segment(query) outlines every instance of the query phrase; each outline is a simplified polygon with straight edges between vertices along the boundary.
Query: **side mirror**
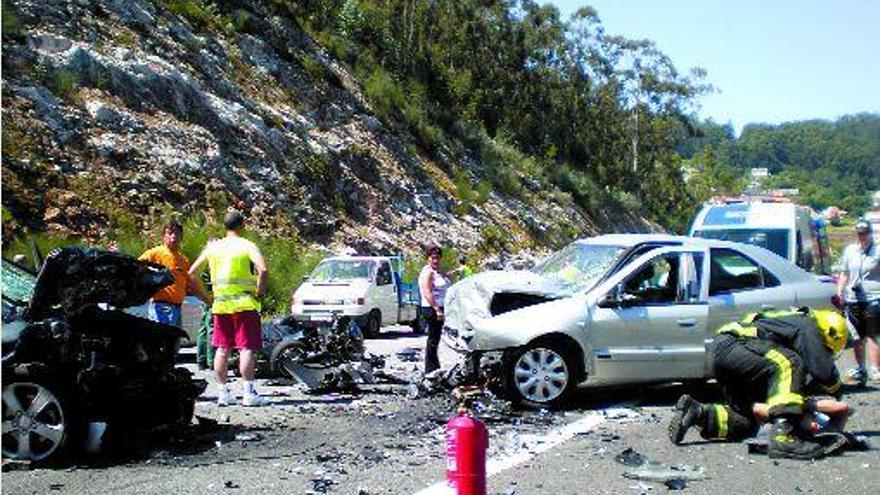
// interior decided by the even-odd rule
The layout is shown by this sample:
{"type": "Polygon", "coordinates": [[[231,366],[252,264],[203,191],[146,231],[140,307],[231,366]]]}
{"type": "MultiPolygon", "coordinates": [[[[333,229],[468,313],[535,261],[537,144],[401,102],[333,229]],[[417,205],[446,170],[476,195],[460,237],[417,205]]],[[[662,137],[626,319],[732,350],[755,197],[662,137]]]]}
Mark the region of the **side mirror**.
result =
{"type": "Polygon", "coordinates": [[[623,301],[620,295],[623,288],[619,285],[609,292],[598,301],[597,306],[601,308],[611,308],[609,309],[617,308],[623,306],[623,301]]]}
{"type": "Polygon", "coordinates": [[[309,275],[303,275],[302,280],[304,281],[308,281],[310,277],[309,275]]]}

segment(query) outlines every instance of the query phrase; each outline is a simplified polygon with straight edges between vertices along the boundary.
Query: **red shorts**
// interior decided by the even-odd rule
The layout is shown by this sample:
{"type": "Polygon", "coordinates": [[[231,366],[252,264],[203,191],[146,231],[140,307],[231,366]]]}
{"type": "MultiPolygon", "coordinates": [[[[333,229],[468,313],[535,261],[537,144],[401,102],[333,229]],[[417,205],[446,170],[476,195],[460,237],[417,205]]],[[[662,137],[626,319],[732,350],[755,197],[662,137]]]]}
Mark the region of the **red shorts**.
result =
{"type": "Polygon", "coordinates": [[[244,311],[230,314],[213,314],[213,332],[212,345],[215,347],[228,349],[232,348],[258,350],[262,347],[260,317],[258,311],[244,311]]]}

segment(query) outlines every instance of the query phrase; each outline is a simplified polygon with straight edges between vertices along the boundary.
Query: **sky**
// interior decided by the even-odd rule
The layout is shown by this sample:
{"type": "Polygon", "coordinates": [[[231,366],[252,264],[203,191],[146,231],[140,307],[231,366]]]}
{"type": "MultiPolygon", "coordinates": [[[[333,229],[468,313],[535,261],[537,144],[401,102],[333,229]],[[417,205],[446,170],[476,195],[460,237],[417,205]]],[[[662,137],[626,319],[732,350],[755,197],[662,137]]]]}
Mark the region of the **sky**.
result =
{"type": "Polygon", "coordinates": [[[564,19],[581,6],[588,5],[596,9],[606,32],[634,39],[650,39],[672,60],[679,72],[685,73],[692,67],[703,67],[708,73],[705,81],[716,87],[716,92],[700,97],[698,115],[721,124],[732,123],[738,134],[747,123],[779,123],[817,118],[833,120],[843,115],[864,112],[880,113],[880,0],[743,0],[737,1],[699,0],[559,0],[538,2],[556,4],[564,19]]]}

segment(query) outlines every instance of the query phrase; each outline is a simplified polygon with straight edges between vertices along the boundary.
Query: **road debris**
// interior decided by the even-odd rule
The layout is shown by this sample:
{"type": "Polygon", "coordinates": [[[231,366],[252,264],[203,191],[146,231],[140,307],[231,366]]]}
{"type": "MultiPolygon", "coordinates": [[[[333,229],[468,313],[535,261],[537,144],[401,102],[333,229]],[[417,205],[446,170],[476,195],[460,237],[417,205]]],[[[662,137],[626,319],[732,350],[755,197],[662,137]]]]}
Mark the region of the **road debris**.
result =
{"type": "Polygon", "coordinates": [[[333,320],[326,325],[308,326],[290,317],[277,320],[271,326],[281,338],[272,343],[272,350],[263,349],[270,354],[271,368],[277,372],[283,372],[301,383],[311,392],[325,392],[335,390],[351,391],[357,389],[357,384],[373,384],[376,380],[372,370],[383,368],[385,363],[382,357],[365,355],[363,337],[356,320],[334,316],[333,320]]]}
{"type": "Polygon", "coordinates": [[[632,468],[624,472],[623,477],[631,479],[663,483],[671,490],[683,490],[687,485],[687,481],[704,479],[704,467],[693,465],[674,464],[670,465],[659,462],[650,461],[646,456],[629,447],[615,456],[615,461],[625,466],[632,468]]]}
{"type": "Polygon", "coordinates": [[[637,467],[642,465],[647,461],[644,455],[635,451],[631,448],[628,448],[622,452],[615,457],[615,461],[626,466],[631,467],[637,467]]]}

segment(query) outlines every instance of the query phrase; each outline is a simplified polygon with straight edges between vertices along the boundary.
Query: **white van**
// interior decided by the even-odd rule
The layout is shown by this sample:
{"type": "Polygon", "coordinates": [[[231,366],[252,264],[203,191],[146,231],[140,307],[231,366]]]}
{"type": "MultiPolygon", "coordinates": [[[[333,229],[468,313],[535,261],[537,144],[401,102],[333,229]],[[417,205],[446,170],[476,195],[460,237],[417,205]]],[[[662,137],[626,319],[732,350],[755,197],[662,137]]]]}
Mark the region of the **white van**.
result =
{"type": "Polygon", "coordinates": [[[356,318],[366,338],[378,335],[381,327],[394,324],[412,325],[415,330],[419,298],[413,284],[404,284],[401,279],[402,261],[401,257],[383,256],[336,256],[323,259],[294,293],[291,306],[292,317],[304,323],[323,323],[331,320],[333,314],[356,318]]]}
{"type": "Polygon", "coordinates": [[[707,203],[697,215],[689,232],[690,236],[724,240],[756,245],[771,251],[808,271],[812,271],[815,265],[819,272],[824,272],[825,258],[821,232],[817,232],[814,227],[810,208],[795,204],[784,198],[762,197],[717,198],[707,203]]]}

